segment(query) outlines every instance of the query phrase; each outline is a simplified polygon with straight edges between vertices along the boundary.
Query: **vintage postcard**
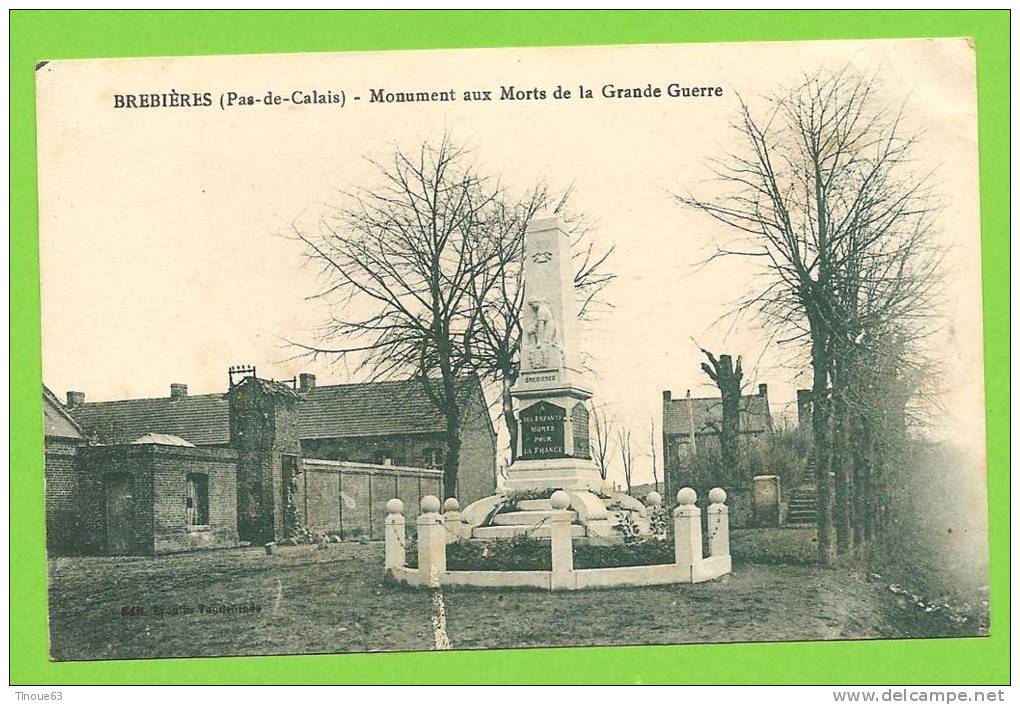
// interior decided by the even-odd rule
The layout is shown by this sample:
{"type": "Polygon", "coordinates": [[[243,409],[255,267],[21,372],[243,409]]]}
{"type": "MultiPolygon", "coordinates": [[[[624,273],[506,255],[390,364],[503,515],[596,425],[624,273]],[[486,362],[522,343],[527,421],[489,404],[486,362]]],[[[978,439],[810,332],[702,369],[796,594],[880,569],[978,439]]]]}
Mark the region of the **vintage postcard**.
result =
{"type": "Polygon", "coordinates": [[[55,661],[448,649],[986,636],[989,614],[975,53],[968,39],[622,46],[44,61],[36,69],[50,656],[55,661]]]}

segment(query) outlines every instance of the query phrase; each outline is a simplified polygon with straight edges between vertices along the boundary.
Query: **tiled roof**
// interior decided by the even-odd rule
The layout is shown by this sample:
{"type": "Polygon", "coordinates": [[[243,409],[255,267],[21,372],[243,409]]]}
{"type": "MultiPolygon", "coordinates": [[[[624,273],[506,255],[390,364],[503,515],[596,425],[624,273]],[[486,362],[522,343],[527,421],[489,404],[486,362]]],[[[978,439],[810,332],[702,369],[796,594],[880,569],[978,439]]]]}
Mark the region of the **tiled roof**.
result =
{"type": "MultiPolygon", "coordinates": [[[[682,397],[670,400],[664,406],[663,430],[669,434],[689,434],[691,430],[691,416],[693,411],[694,429],[695,434],[718,434],[722,418],[722,402],[720,397],[700,398],[690,398],[682,397]]],[[[771,429],[771,417],[766,396],[758,394],[741,396],[739,431],[758,433],[771,429]]]]}
{"type": "MultiPolygon", "coordinates": [[[[298,406],[301,439],[335,438],[406,433],[432,433],[445,431],[445,422],[428,397],[418,379],[357,384],[325,385],[297,394],[288,387],[275,382],[269,391],[277,392],[283,389],[302,398],[298,406]]],[[[197,445],[221,445],[229,443],[229,402],[224,394],[188,395],[179,399],[163,398],[92,402],[75,407],[69,411],[80,425],[106,443],[128,443],[147,433],[174,435],[197,445]]],[[[482,399],[480,387],[475,377],[461,378],[460,385],[463,402],[475,395],[482,399]]],[[[484,423],[490,423],[486,412],[484,423]]]]}
{"type": "Polygon", "coordinates": [[[73,407],[69,411],[82,427],[97,437],[100,442],[113,444],[130,443],[144,434],[155,433],[176,436],[198,445],[220,445],[230,443],[228,400],[221,394],[205,394],[173,399],[169,397],[146,399],[135,399],[87,403],[73,407]]]}
{"type": "MultiPolygon", "coordinates": [[[[408,433],[440,433],[445,431],[445,420],[427,395],[422,383],[416,379],[395,381],[319,386],[304,394],[304,402],[299,405],[301,439],[313,439],[408,433]]],[[[473,393],[481,394],[477,381],[470,376],[459,381],[462,408],[473,393]]]]}

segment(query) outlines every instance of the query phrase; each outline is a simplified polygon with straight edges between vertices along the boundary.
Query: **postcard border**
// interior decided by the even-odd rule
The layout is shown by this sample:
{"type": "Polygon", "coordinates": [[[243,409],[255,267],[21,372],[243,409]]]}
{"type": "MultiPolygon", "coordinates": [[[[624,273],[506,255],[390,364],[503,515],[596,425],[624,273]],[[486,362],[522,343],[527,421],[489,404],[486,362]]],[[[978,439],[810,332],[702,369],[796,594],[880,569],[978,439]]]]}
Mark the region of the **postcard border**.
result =
{"type": "Polygon", "coordinates": [[[11,684],[232,683],[707,683],[972,684],[1009,682],[1009,300],[1009,11],[663,11],[659,12],[431,11],[13,11],[9,17],[11,41],[10,354],[10,479],[10,680],[11,684]],[[929,37],[971,37],[977,52],[989,507],[991,554],[991,637],[964,639],[697,645],[255,657],[56,663],[48,660],[43,461],[37,190],[36,174],[34,69],[39,61],[76,58],[454,48],[929,37]]]}

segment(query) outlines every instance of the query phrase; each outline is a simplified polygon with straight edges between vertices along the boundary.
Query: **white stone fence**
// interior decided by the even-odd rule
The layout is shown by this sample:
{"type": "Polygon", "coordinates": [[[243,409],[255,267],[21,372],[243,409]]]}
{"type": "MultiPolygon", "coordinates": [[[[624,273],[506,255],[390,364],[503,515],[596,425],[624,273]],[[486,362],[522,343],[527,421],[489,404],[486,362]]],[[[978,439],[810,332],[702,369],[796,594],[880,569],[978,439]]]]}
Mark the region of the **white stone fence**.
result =
{"type": "Polygon", "coordinates": [[[575,569],[573,564],[572,513],[569,509],[570,499],[566,492],[558,491],[551,496],[552,511],[546,521],[551,531],[551,571],[447,571],[446,546],[452,540],[469,535],[471,531],[460,518],[456,500],[447,500],[444,513],[440,514],[440,500],[434,496],[423,497],[420,504],[421,512],[416,519],[418,562],[417,569],[406,566],[406,532],[403,501],[396,499],[388,500],[385,524],[385,571],[395,580],[414,586],[458,585],[480,587],[522,587],[555,590],[573,590],[597,587],[616,587],[701,582],[717,578],[731,572],[728,508],[725,504],[726,494],[720,487],[709,491],[708,524],[709,557],[703,557],[701,520],[695,489],[683,488],[677,494],[678,504],[673,513],[675,536],[675,558],[674,563],[625,567],[575,569]]]}

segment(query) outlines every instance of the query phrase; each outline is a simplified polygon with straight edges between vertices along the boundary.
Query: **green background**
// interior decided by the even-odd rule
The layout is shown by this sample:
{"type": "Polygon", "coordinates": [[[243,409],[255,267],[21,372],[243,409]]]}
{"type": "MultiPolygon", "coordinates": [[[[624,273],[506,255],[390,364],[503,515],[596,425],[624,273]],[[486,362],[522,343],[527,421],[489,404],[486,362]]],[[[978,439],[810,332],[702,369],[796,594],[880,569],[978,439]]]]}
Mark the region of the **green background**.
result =
{"type": "MultiPolygon", "coordinates": [[[[628,683],[1007,683],[1009,678],[1009,257],[1009,12],[1002,11],[779,11],[587,12],[500,11],[218,12],[178,11],[13,12],[10,17],[11,85],[11,213],[10,217],[11,301],[10,625],[11,633],[10,679],[13,684],[73,683],[469,683],[473,682],[628,683]],[[48,661],[42,462],[40,331],[33,66],[39,60],[104,57],[444,48],[911,37],[971,36],[977,47],[990,528],[992,636],[984,639],[707,645],[425,653],[53,663],[48,661]]],[[[610,599],[603,595],[579,594],[578,599],[610,599]]]]}

